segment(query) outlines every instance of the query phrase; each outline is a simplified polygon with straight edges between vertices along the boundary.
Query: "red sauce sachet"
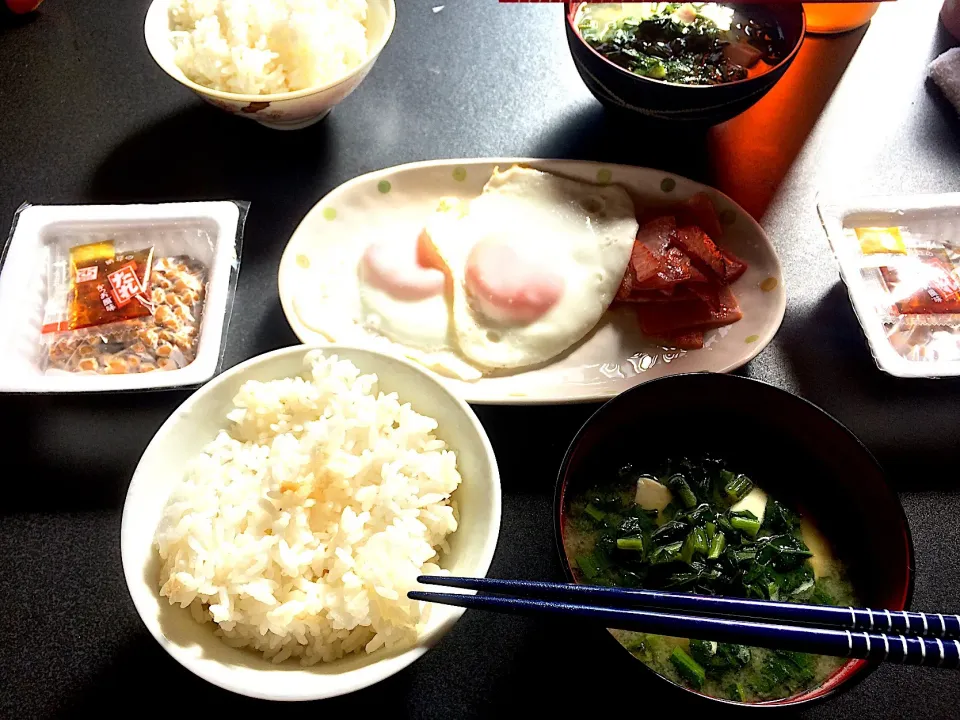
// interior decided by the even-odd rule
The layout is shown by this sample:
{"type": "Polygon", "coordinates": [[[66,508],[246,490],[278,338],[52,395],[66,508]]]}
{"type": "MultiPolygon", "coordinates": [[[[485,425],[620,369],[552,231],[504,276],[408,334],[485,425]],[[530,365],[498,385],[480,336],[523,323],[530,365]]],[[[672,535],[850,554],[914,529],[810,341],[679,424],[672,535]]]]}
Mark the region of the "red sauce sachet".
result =
{"type": "Polygon", "coordinates": [[[895,312],[900,315],[923,314],[951,314],[960,313],[960,278],[944,253],[934,250],[917,250],[911,254],[909,261],[879,268],[881,275],[893,299],[895,312]]]}

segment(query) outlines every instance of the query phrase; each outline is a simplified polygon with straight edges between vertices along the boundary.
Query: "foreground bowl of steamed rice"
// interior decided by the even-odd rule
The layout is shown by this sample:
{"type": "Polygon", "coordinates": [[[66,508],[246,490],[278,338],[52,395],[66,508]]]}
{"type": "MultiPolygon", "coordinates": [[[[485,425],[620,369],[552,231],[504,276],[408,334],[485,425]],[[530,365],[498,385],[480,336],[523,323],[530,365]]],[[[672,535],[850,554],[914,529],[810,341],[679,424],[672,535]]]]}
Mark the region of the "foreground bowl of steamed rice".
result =
{"type": "MultiPolygon", "coordinates": [[[[272,38],[270,45],[283,55],[271,64],[253,41],[252,52],[227,38],[227,22],[219,22],[220,33],[207,27],[190,32],[190,52],[181,52],[179,65],[171,27],[170,9],[174,4],[196,8],[196,13],[209,12],[219,4],[246,5],[251,0],[153,0],[146,15],[144,30],[147,47],[157,64],[171,77],[192,90],[207,102],[235,115],[252,119],[263,125],[277,129],[300,129],[320,121],[335,106],[355,90],[370,71],[392,33],[396,18],[395,0],[325,0],[327,7],[344,2],[347,6],[366,5],[366,48],[358,48],[351,28],[327,27],[327,40],[338,44],[320,48],[304,48],[302,36],[286,42],[272,38]],[[311,86],[293,90],[276,91],[277,86],[284,87],[284,77],[304,76],[304,56],[311,56],[331,71],[311,86]],[[217,88],[199,80],[218,72],[231,78],[230,89],[217,88]],[[338,69],[339,59],[360,54],[363,58],[338,69]],[[275,68],[284,61],[290,67],[275,68]],[[186,73],[181,65],[187,66],[191,73],[186,73]]],[[[244,20],[233,25],[236,30],[243,29],[249,37],[256,37],[264,29],[244,20]]],[[[302,4],[308,0],[256,0],[269,5],[302,4]]],[[[293,33],[297,28],[292,21],[284,30],[293,33]]]]}
{"type": "Polygon", "coordinates": [[[423,370],[406,361],[367,350],[337,346],[314,348],[299,346],[264,354],[229,370],[197,391],[169,417],[146,449],[130,483],[122,517],[121,550],[125,578],[135,606],[147,628],[170,655],[192,672],[216,685],[241,694],[271,700],[322,699],[358,690],[391,676],[419,658],[453,626],[463,610],[411,602],[405,596],[420,571],[484,577],[494,554],[500,524],[500,481],[491,445],[472,410],[423,370]],[[377,374],[376,386],[362,376],[377,374]]]}

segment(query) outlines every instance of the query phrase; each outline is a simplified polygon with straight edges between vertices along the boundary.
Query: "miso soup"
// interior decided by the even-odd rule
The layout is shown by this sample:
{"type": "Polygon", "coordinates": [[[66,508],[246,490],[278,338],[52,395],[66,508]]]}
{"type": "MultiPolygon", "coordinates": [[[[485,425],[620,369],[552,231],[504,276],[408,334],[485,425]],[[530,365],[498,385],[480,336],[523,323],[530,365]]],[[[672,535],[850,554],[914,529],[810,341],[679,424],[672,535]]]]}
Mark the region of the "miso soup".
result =
{"type": "Polygon", "coordinates": [[[575,23],[584,41],[609,60],[629,71],[647,78],[686,85],[715,85],[739,81],[761,74],[781,63],[789,49],[781,28],[774,22],[764,20],[763,10],[739,9],[725,5],[698,2],[690,3],[643,2],[639,3],[584,3],[578,10],[575,23]]]}
{"type": "MultiPolygon", "coordinates": [[[[763,490],[755,481],[715,458],[669,460],[660,468],[625,466],[612,477],[569,499],[562,539],[576,581],[596,585],[681,591],[703,594],[847,606],[858,602],[845,570],[811,520],[763,490]]],[[[744,702],[759,702],[789,697],[817,687],[847,661],[841,658],[611,630],[615,638],[633,655],[662,676],[710,696],[744,702]]]]}

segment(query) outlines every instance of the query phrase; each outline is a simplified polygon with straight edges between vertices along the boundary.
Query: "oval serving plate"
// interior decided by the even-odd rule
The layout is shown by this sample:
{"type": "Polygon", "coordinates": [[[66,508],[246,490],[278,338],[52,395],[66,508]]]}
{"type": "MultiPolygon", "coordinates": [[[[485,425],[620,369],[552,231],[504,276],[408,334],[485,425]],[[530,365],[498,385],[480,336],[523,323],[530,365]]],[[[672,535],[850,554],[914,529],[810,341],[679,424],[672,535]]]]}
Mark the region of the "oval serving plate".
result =
{"type": "MultiPolygon", "coordinates": [[[[283,311],[294,332],[303,343],[312,344],[335,341],[310,326],[309,309],[318,292],[317,273],[355,273],[363,251],[372,240],[419,233],[443,195],[467,199],[478,196],[497,165],[502,169],[517,164],[593,183],[618,183],[629,190],[637,202],[647,206],[675,203],[703,190],[713,198],[725,230],[720,243],[750,264],[746,273],[732,286],[744,314],[741,321],[708,333],[703,349],[691,351],[666,350],[644,336],[631,309],[613,306],[585,338],[552,361],[532,368],[499,373],[471,382],[443,377],[449,388],[468,402],[483,404],[533,404],[602,401],[644,381],[667,375],[700,371],[729,372],[752,360],[770,341],[780,326],[786,308],[781,266],[773,246],[757,222],[729,197],[711,188],[682,177],[651,169],[583,161],[518,158],[490,158],[486,159],[426,161],[393,167],[360,176],[331,191],[307,214],[290,239],[280,262],[278,284],[283,311]]],[[[325,303],[325,311],[341,313],[340,322],[351,323],[359,314],[359,297],[344,297],[325,303]]],[[[371,334],[367,343],[371,349],[399,353],[403,347],[371,334]]]]}

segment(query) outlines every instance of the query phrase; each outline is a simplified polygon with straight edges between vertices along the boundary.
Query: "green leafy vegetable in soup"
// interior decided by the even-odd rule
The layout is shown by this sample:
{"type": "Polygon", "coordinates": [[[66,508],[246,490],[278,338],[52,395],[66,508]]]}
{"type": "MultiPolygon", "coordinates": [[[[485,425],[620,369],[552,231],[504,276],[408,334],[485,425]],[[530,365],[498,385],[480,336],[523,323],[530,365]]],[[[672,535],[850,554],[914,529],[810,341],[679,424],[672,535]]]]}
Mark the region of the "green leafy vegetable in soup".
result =
{"type": "Polygon", "coordinates": [[[685,3],[646,2],[642,3],[584,3],[577,12],[576,23],[584,41],[611,61],[641,76],[676,83],[694,85],[713,85],[737,81],[765,71],[782,60],[782,33],[776,25],[737,17],[733,9],[713,3],[685,3]]]}
{"type": "MultiPolygon", "coordinates": [[[[566,516],[563,542],[578,581],[601,585],[674,590],[708,594],[821,604],[856,604],[851,584],[814,525],[793,509],[767,494],[749,477],[712,458],[668,462],[657,474],[642,473],[628,464],[609,482],[592,488],[571,500],[566,516]]],[[[636,657],[662,675],[712,696],[748,702],[788,697],[817,686],[845,662],[841,659],[698,640],[685,640],[612,629],[614,636],[636,657]]]]}

